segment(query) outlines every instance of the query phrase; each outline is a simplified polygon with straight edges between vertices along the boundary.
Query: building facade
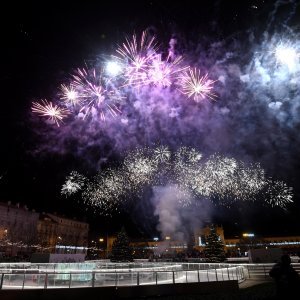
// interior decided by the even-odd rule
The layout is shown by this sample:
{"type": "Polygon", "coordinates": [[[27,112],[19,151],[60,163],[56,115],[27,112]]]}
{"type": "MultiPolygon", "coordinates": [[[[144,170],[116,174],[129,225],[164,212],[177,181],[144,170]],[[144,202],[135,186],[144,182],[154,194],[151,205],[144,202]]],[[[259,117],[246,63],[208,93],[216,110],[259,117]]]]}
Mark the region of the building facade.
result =
{"type": "Polygon", "coordinates": [[[59,253],[85,253],[87,249],[88,243],[89,223],[81,222],[76,220],[58,216],[54,214],[44,213],[40,215],[37,226],[37,231],[39,243],[41,245],[44,252],[59,253]]]}
{"type": "Polygon", "coordinates": [[[19,204],[13,205],[9,202],[5,203],[0,203],[0,238],[1,252],[14,256],[19,252],[25,252],[33,245],[37,244],[37,225],[39,217],[39,214],[33,210],[34,211],[30,211],[26,206],[20,206],[19,204]]]}
{"type": "Polygon", "coordinates": [[[6,203],[0,202],[0,256],[13,256],[35,252],[66,253],[86,253],[88,244],[89,224],[72,219],[58,216],[54,214],[46,213],[39,214],[33,210],[31,211],[25,206],[20,206],[19,204],[13,205],[9,202],[6,203]]]}
{"type": "MultiPolygon", "coordinates": [[[[284,251],[291,254],[300,255],[300,236],[257,237],[253,234],[244,234],[237,238],[226,238],[224,234],[224,230],[222,226],[215,226],[216,232],[220,239],[224,245],[224,249],[228,257],[240,257],[238,256],[247,257],[249,249],[263,249],[280,248],[284,251]]],[[[162,239],[146,240],[141,240],[131,241],[131,245],[135,254],[139,254],[135,258],[143,257],[151,257],[150,253],[156,255],[163,255],[164,257],[171,256],[177,253],[184,252],[193,252],[187,242],[177,241],[171,235],[162,239]]],[[[203,253],[206,243],[206,238],[210,233],[210,227],[208,226],[195,230],[193,250],[196,250],[196,253],[192,253],[204,258],[203,253]]],[[[113,242],[116,237],[109,237],[107,240],[107,253],[111,252],[113,242]]]]}

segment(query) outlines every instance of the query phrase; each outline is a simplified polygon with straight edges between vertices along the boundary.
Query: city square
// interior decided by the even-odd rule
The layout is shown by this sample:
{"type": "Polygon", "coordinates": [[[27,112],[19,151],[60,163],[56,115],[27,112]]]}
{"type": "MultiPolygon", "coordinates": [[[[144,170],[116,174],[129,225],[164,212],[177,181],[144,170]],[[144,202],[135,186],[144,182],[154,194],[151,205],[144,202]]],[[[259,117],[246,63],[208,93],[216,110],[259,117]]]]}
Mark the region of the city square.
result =
{"type": "Polygon", "coordinates": [[[38,3],[31,1],[16,6],[12,3],[5,8],[7,17],[2,20],[3,53],[2,92],[2,137],[0,176],[0,299],[43,299],[65,297],[80,298],[101,295],[103,299],[132,298],[191,297],[197,299],[247,299],[247,292],[254,299],[288,299],[298,293],[300,265],[299,199],[300,51],[299,31],[300,5],[299,0],[199,1],[151,1],[106,2],[96,1],[38,3]]]}

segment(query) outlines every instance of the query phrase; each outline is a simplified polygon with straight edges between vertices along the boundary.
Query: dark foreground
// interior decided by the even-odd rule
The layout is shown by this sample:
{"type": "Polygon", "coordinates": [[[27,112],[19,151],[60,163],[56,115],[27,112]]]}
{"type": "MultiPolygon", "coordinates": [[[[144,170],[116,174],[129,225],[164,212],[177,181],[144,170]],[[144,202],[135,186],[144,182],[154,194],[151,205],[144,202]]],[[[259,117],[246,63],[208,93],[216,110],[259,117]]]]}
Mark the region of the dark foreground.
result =
{"type": "MultiPolygon", "coordinates": [[[[238,290],[237,292],[229,293],[218,293],[207,295],[187,295],[169,296],[165,296],[132,298],[130,299],[141,300],[141,299],[148,300],[206,300],[235,300],[239,299],[244,300],[276,300],[275,289],[275,285],[271,282],[266,283],[258,284],[257,285],[250,287],[238,290]]],[[[299,291],[300,293],[300,286],[299,291]]]]}
{"type": "Polygon", "coordinates": [[[182,288],[178,285],[167,288],[167,284],[163,290],[155,290],[155,285],[142,290],[134,288],[130,288],[123,290],[114,288],[113,290],[100,288],[82,289],[66,289],[38,290],[10,291],[0,290],[0,300],[22,300],[26,299],[37,300],[47,300],[70,299],[74,300],[81,299],[97,299],[110,300],[114,299],[135,300],[190,300],[194,299],[209,300],[221,299],[222,300],[234,300],[238,299],[245,300],[256,300],[260,299],[269,300],[275,300],[275,285],[271,282],[257,284],[250,287],[239,289],[237,283],[238,282],[227,282],[224,286],[224,282],[219,286],[212,284],[201,286],[183,284],[182,288]]]}

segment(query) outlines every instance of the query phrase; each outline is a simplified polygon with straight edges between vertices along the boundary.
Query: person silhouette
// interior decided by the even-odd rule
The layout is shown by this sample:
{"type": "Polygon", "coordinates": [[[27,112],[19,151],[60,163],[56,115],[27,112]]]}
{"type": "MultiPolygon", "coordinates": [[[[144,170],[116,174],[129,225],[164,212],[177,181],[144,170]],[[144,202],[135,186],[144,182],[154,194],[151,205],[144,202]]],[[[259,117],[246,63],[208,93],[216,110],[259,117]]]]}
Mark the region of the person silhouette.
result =
{"type": "Polygon", "coordinates": [[[276,294],[279,299],[298,299],[299,295],[298,296],[296,290],[300,282],[300,277],[296,270],[295,270],[291,264],[291,259],[289,255],[285,254],[281,256],[281,261],[273,266],[269,273],[270,277],[274,279],[276,287],[276,294]]]}

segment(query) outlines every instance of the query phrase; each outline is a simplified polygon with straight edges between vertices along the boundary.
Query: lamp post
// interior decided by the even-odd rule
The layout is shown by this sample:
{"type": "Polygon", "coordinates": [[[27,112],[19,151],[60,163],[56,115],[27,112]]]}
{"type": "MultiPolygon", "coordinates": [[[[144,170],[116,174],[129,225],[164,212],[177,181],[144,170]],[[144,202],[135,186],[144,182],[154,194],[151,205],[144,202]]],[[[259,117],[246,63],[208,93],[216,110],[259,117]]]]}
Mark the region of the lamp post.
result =
{"type": "Polygon", "coordinates": [[[242,237],[243,235],[243,237],[248,239],[248,258],[249,256],[249,251],[253,246],[253,239],[255,235],[253,234],[255,233],[243,233],[242,237]]]}
{"type": "MultiPolygon", "coordinates": [[[[106,251],[103,246],[104,244],[104,238],[100,237],[99,239],[100,249],[101,253],[103,251],[107,252],[106,251]]],[[[106,256],[106,252],[105,255],[103,256],[106,256]]]]}
{"type": "Polygon", "coordinates": [[[58,236],[57,241],[57,245],[59,246],[58,249],[58,253],[61,253],[62,249],[61,251],[61,244],[62,240],[61,236],[58,236]]]}

